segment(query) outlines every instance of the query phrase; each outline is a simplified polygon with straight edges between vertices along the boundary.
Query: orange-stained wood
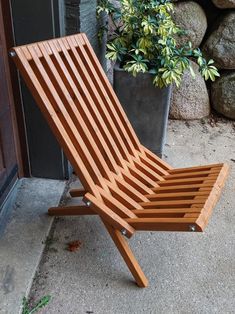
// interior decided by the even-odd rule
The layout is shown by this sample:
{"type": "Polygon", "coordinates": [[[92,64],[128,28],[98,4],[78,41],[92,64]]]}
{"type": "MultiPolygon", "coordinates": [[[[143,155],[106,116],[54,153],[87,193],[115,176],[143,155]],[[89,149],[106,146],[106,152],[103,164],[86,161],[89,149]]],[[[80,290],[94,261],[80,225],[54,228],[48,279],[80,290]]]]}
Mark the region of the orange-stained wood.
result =
{"type": "Polygon", "coordinates": [[[52,216],[67,216],[67,215],[71,216],[84,215],[96,215],[96,212],[95,212],[88,207],[86,206],[78,205],[80,206],[75,206],[57,207],[52,207],[48,209],[48,214],[52,216]]]}
{"type": "Polygon", "coordinates": [[[225,164],[217,164],[175,169],[161,159],[140,143],[97,58],[85,34],[78,34],[13,48],[16,54],[14,60],[39,107],[72,165],[76,174],[80,180],[83,188],[70,190],[71,197],[82,197],[87,206],[83,205],[60,207],[53,207],[48,210],[49,215],[57,216],[74,215],[99,215],[139,286],[146,287],[148,282],[129,247],[123,235],[130,238],[136,230],[173,231],[203,231],[207,225],[213,209],[220,195],[228,173],[229,167],[225,164]]]}
{"type": "Polygon", "coordinates": [[[118,230],[113,229],[107,222],[103,220],[103,222],[112,239],[123,258],[125,262],[132,274],[135,279],[138,286],[143,288],[148,286],[148,281],[138,263],[129,246],[127,242],[118,230]]]}
{"type": "Polygon", "coordinates": [[[191,231],[192,226],[195,227],[195,231],[200,232],[202,231],[202,228],[198,225],[196,221],[198,219],[194,218],[167,218],[163,217],[165,218],[136,218],[132,219],[130,218],[126,219],[127,222],[133,226],[136,230],[149,231],[178,231],[187,232],[191,231]]]}
{"type": "Polygon", "coordinates": [[[87,191],[83,188],[76,188],[78,189],[73,189],[69,191],[69,192],[72,198],[73,197],[83,197],[86,193],[87,191]]]}

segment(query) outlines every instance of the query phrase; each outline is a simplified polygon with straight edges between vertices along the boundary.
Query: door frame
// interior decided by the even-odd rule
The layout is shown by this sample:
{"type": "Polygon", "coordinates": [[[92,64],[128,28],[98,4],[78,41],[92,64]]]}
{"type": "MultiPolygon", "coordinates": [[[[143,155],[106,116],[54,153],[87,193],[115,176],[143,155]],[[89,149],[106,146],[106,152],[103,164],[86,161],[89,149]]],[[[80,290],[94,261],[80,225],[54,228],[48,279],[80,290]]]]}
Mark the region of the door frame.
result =
{"type": "Polygon", "coordinates": [[[13,32],[11,12],[11,8],[9,0],[0,0],[0,30],[3,40],[3,48],[5,52],[3,59],[5,67],[6,78],[7,86],[7,91],[9,100],[11,115],[13,130],[13,134],[15,146],[16,156],[18,167],[18,177],[29,176],[29,165],[27,149],[25,128],[20,91],[19,86],[18,73],[13,62],[10,58],[8,53],[10,48],[14,45],[14,36],[13,32]]]}

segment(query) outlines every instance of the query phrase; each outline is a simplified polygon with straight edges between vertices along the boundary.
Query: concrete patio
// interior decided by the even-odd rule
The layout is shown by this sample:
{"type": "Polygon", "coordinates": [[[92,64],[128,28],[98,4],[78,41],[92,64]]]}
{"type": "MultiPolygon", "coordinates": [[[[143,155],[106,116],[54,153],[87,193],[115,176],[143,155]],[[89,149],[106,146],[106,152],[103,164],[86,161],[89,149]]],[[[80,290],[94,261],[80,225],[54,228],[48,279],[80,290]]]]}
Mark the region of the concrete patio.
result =
{"type": "Polygon", "coordinates": [[[52,224],[53,218],[48,216],[46,213],[47,208],[58,204],[65,188],[65,181],[60,181],[30,178],[24,178],[18,182],[13,203],[9,204],[7,209],[8,217],[1,221],[0,228],[0,314],[14,314],[19,313],[23,297],[28,295],[33,279],[45,245],[47,236],[52,224]]]}
{"type": "MultiPolygon", "coordinates": [[[[221,198],[215,209],[211,220],[204,234],[192,233],[171,233],[149,232],[137,233],[129,242],[149,281],[149,287],[145,289],[138,288],[133,281],[132,277],[98,217],[74,217],[56,218],[52,226],[51,233],[38,268],[36,272],[29,296],[32,304],[45,295],[52,295],[51,301],[40,313],[48,314],[117,313],[228,313],[234,313],[235,305],[235,234],[234,230],[235,216],[234,206],[235,188],[235,123],[227,121],[220,121],[216,123],[207,120],[190,122],[170,121],[164,158],[171,164],[176,167],[219,162],[225,161],[231,164],[231,173],[221,198]],[[78,239],[82,244],[80,249],[75,252],[66,251],[67,243],[78,239]]],[[[22,267],[22,277],[28,267],[35,269],[39,260],[32,260],[30,249],[25,255],[21,255],[20,260],[22,267]]],[[[0,298],[8,298],[8,304],[5,300],[0,307],[0,314],[9,314],[18,313],[8,297],[10,292],[4,294],[0,294],[0,298]]],[[[47,203],[40,207],[40,213],[47,211],[47,203]]],[[[33,237],[37,237],[38,227],[31,230],[33,237]]],[[[20,290],[22,296],[27,293],[18,285],[14,288],[20,290]]],[[[43,217],[44,224],[50,225],[50,218],[43,217]]],[[[19,232],[18,237],[20,244],[24,235],[19,232]]],[[[47,234],[48,228],[44,228],[44,239],[47,234]]],[[[70,184],[74,186],[80,185],[77,181],[70,184]]],[[[71,199],[67,197],[64,201],[71,203],[71,199]]],[[[3,282],[1,276],[0,283],[2,290],[3,282]]],[[[8,245],[8,253],[13,249],[8,245]]],[[[17,226],[18,221],[11,223],[17,226]]],[[[14,305],[19,304],[14,301],[14,305]]]]}

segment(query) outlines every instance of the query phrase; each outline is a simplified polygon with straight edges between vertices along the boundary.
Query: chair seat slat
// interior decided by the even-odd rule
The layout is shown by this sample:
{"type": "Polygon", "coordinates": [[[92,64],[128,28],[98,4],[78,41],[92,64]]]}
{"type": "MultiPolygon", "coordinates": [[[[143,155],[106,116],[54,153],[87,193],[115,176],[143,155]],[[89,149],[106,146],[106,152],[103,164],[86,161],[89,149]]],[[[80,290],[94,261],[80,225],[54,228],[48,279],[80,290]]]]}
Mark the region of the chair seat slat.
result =
{"type": "Polygon", "coordinates": [[[211,170],[203,171],[190,172],[182,173],[172,174],[162,177],[166,180],[173,179],[190,178],[202,177],[208,177],[210,175],[218,175],[220,171],[221,170],[217,168],[216,170],[212,169],[211,170]]]}

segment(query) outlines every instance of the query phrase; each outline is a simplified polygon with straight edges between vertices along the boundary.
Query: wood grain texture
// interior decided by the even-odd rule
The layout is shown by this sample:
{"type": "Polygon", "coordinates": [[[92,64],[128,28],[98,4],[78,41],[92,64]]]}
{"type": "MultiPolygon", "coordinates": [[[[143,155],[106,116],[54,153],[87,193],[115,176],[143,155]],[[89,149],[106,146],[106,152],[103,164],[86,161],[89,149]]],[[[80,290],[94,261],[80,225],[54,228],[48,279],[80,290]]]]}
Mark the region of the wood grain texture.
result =
{"type": "Polygon", "coordinates": [[[99,62],[85,34],[78,34],[13,48],[16,54],[15,62],[52,130],[66,154],[82,184],[83,188],[70,190],[70,196],[75,197],[82,197],[88,206],[72,206],[49,209],[49,214],[57,216],[72,215],[99,215],[139,286],[147,287],[147,280],[123,236],[131,237],[136,230],[171,231],[203,231],[207,225],[213,209],[218,199],[230,168],[225,164],[217,164],[175,169],[151,152],[140,143],[99,62]]]}
{"type": "Polygon", "coordinates": [[[103,221],[104,224],[112,239],[123,258],[127,266],[135,279],[138,286],[142,288],[144,288],[148,286],[148,281],[137,261],[130,248],[127,242],[118,230],[113,229],[106,221],[103,221]]]}

